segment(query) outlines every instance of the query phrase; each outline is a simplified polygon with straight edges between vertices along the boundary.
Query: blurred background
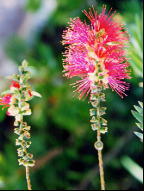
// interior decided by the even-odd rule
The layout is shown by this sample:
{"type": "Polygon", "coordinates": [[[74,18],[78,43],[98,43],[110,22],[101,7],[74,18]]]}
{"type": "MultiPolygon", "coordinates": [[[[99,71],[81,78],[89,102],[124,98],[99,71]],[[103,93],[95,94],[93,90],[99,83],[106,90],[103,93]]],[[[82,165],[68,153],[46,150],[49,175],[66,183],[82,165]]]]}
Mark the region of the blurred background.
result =
{"type": "MultiPolygon", "coordinates": [[[[96,139],[96,133],[91,130],[89,119],[89,107],[88,100],[79,100],[73,96],[71,84],[73,80],[67,80],[62,75],[62,52],[65,50],[61,43],[62,37],[62,33],[65,28],[70,17],[78,17],[86,19],[82,13],[83,9],[87,9],[93,5],[96,9],[100,11],[103,4],[121,14],[116,16],[118,20],[125,23],[130,35],[130,44],[128,49],[132,73],[131,86],[127,96],[123,100],[114,92],[107,90],[106,95],[107,114],[104,116],[108,121],[109,132],[103,136],[104,148],[105,177],[107,190],[142,190],[142,179],[141,168],[143,160],[142,155],[142,144],[138,137],[134,135],[133,131],[139,131],[135,124],[136,120],[132,115],[131,111],[138,101],[142,101],[142,89],[141,84],[143,76],[142,71],[142,10],[143,4],[141,0],[42,0],[1,0],[0,5],[0,92],[8,88],[8,82],[5,78],[6,76],[17,72],[17,67],[24,58],[29,62],[32,75],[31,84],[35,90],[42,94],[42,99],[36,98],[30,102],[34,114],[26,119],[32,127],[32,141],[31,150],[36,160],[36,165],[31,171],[31,176],[33,189],[38,190],[58,190],[62,189],[67,190],[99,190],[99,181],[97,153],[93,146],[96,139]]],[[[9,190],[20,190],[26,188],[25,173],[24,168],[18,166],[15,142],[16,136],[13,132],[13,123],[14,119],[5,115],[5,112],[0,109],[0,189],[9,190]]]]}

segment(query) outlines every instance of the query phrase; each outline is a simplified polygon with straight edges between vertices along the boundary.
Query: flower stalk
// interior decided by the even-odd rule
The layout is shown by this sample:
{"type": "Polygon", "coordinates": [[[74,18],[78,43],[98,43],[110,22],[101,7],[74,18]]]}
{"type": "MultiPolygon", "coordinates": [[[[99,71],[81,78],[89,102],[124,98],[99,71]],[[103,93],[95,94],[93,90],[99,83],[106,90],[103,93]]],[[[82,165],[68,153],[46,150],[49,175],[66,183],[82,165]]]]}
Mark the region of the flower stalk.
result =
{"type": "Polygon", "coordinates": [[[96,142],[95,141],[94,146],[98,153],[98,157],[99,167],[100,174],[101,190],[105,190],[104,170],[103,163],[102,151],[103,149],[103,143],[101,139],[101,134],[103,134],[107,132],[107,120],[106,120],[101,116],[105,114],[106,107],[101,107],[101,102],[104,102],[105,100],[105,95],[106,94],[102,93],[102,88],[99,86],[93,86],[90,97],[90,102],[93,108],[91,110],[90,108],[90,113],[91,121],[90,119],[92,129],[93,131],[97,131],[97,135],[96,142]]]}
{"type": "Polygon", "coordinates": [[[30,177],[29,168],[30,167],[26,166],[26,178],[27,182],[28,190],[32,190],[31,185],[30,177]]]}

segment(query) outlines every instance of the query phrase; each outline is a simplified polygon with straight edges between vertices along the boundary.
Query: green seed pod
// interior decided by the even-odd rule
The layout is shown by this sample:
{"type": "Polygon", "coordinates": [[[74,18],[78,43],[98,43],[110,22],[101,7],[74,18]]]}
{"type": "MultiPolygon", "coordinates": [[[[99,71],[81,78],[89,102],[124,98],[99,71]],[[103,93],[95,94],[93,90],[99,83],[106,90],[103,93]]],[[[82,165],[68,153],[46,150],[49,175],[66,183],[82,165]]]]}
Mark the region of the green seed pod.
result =
{"type": "Polygon", "coordinates": [[[25,126],[23,129],[23,130],[30,131],[31,127],[29,126],[25,126]]]}
{"type": "Polygon", "coordinates": [[[99,102],[98,100],[94,100],[96,101],[91,101],[91,105],[95,108],[98,106],[99,102]]]}
{"type": "Polygon", "coordinates": [[[31,137],[29,132],[25,131],[23,134],[24,137],[28,139],[30,139],[30,137],[31,137]]]}
{"type": "Polygon", "coordinates": [[[15,134],[20,135],[21,130],[19,128],[15,128],[14,131],[15,134]]]}
{"type": "Polygon", "coordinates": [[[30,160],[31,159],[33,158],[33,154],[28,153],[27,156],[30,160]]]}
{"type": "Polygon", "coordinates": [[[16,144],[17,146],[22,145],[22,140],[18,139],[16,139],[16,144]]]}
{"type": "Polygon", "coordinates": [[[104,134],[108,132],[108,127],[101,127],[100,130],[101,133],[104,134]]]}
{"type": "Polygon", "coordinates": [[[29,148],[31,144],[31,141],[26,141],[26,148],[29,148]]]}
{"type": "Polygon", "coordinates": [[[29,161],[24,161],[24,164],[22,165],[32,167],[35,165],[35,161],[33,160],[29,161]]]}
{"type": "Polygon", "coordinates": [[[19,157],[23,157],[24,153],[25,152],[21,149],[23,148],[19,148],[18,150],[17,148],[17,152],[19,157]]]}
{"type": "Polygon", "coordinates": [[[18,158],[19,165],[24,165],[24,161],[21,157],[19,160],[18,158]]]}
{"type": "Polygon", "coordinates": [[[98,150],[102,150],[103,148],[103,143],[100,141],[96,141],[94,144],[95,149],[98,150]]]}
{"type": "Polygon", "coordinates": [[[35,165],[35,161],[33,160],[32,160],[28,162],[28,166],[33,167],[35,165]]]}
{"type": "Polygon", "coordinates": [[[96,111],[97,110],[93,109],[88,110],[90,111],[90,116],[95,116],[96,115],[96,111]]]}
{"type": "Polygon", "coordinates": [[[92,123],[98,122],[97,121],[97,120],[95,116],[93,116],[90,121],[92,123]]]}
{"type": "Polygon", "coordinates": [[[91,124],[91,127],[93,131],[98,130],[98,126],[99,127],[96,123],[92,123],[94,124],[91,124]]]}
{"type": "Polygon", "coordinates": [[[106,102],[105,98],[105,94],[104,93],[100,93],[99,98],[100,96],[100,101],[104,102],[105,100],[106,102]]]}
{"type": "Polygon", "coordinates": [[[101,126],[107,126],[107,120],[101,117],[100,120],[101,126]]]}
{"type": "Polygon", "coordinates": [[[98,116],[101,116],[105,114],[106,108],[107,107],[100,107],[98,111],[97,109],[97,112],[98,116]]]}
{"type": "Polygon", "coordinates": [[[91,94],[90,97],[91,102],[92,101],[96,101],[97,99],[97,98],[95,94],[91,94]]]}

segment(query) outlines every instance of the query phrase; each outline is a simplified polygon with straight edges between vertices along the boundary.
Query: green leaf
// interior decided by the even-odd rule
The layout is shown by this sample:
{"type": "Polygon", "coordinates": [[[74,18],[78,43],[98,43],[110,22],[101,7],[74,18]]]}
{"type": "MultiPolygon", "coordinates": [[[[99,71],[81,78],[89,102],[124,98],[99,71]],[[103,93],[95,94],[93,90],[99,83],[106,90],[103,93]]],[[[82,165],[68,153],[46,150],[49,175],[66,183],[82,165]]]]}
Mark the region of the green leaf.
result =
{"type": "Polygon", "coordinates": [[[10,94],[12,92],[9,90],[5,90],[7,91],[3,91],[1,94],[2,96],[6,94],[10,94]]]}
{"type": "Polygon", "coordinates": [[[143,124],[141,123],[136,123],[136,124],[138,127],[139,128],[142,130],[143,130],[143,124]]]}
{"type": "Polygon", "coordinates": [[[143,111],[143,109],[141,107],[137,106],[134,105],[134,108],[139,112],[137,113],[142,113],[143,111]]]}
{"type": "Polygon", "coordinates": [[[143,123],[143,118],[141,114],[137,112],[132,110],[133,111],[131,111],[134,117],[141,123],[143,123]]]}
{"type": "Polygon", "coordinates": [[[125,169],[135,178],[140,182],[143,183],[143,171],[142,167],[141,167],[130,158],[127,156],[126,156],[122,158],[121,161],[122,164],[125,169]]]}
{"type": "Polygon", "coordinates": [[[134,132],[135,135],[140,138],[143,143],[143,134],[138,132],[134,132]]]}
{"type": "Polygon", "coordinates": [[[135,75],[141,77],[142,79],[143,75],[143,53],[142,38],[143,34],[142,29],[142,24],[141,19],[142,21],[141,12],[138,16],[136,13],[133,17],[134,23],[136,24],[129,23],[128,28],[129,28],[130,36],[130,45],[128,49],[131,65],[133,69],[135,75]]]}
{"type": "Polygon", "coordinates": [[[139,105],[143,108],[143,102],[138,101],[139,105]]]}
{"type": "Polygon", "coordinates": [[[41,99],[42,95],[41,94],[35,91],[32,91],[32,95],[38,97],[40,97],[41,99]]]}
{"type": "MultiPolygon", "coordinates": [[[[134,109],[135,107],[136,111],[131,110],[133,111],[131,111],[133,115],[139,122],[140,123],[136,123],[136,124],[141,131],[143,131],[143,103],[139,101],[138,104],[139,102],[140,108],[139,106],[135,106],[134,104],[134,109]]],[[[135,135],[140,138],[143,143],[143,134],[138,132],[134,132],[135,135]]]]}

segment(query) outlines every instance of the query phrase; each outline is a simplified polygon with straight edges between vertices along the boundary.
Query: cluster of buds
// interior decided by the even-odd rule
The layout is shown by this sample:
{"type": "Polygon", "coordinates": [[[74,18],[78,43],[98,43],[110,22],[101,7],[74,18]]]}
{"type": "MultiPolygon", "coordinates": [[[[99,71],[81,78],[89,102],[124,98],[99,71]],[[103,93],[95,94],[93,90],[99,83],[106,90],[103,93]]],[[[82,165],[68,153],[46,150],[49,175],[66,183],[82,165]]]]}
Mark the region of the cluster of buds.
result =
{"type": "Polygon", "coordinates": [[[16,144],[19,148],[17,150],[19,158],[18,161],[19,161],[19,165],[28,166],[34,166],[35,161],[33,159],[33,155],[27,152],[31,144],[31,141],[29,141],[30,137],[30,125],[29,127],[25,121],[24,123],[24,116],[31,115],[31,111],[30,106],[28,102],[29,101],[35,96],[41,97],[41,95],[37,92],[33,91],[28,83],[28,79],[29,80],[31,76],[29,71],[28,70],[28,63],[25,61],[23,61],[21,66],[19,68],[19,73],[21,74],[16,74],[9,77],[9,79],[12,79],[11,84],[9,90],[2,93],[2,97],[0,97],[0,105],[2,105],[4,109],[5,108],[7,107],[7,115],[16,117],[15,118],[14,125],[15,127],[14,132],[19,136],[16,140],[16,144]]]}
{"type": "Polygon", "coordinates": [[[107,120],[106,120],[102,117],[105,113],[106,109],[106,107],[101,107],[100,103],[105,101],[105,95],[102,91],[102,87],[95,86],[95,88],[94,86],[91,92],[90,99],[91,104],[93,108],[91,110],[90,108],[90,113],[91,121],[90,119],[92,130],[94,131],[100,129],[100,132],[104,134],[105,133],[106,133],[108,128],[107,127],[107,120]]]}

